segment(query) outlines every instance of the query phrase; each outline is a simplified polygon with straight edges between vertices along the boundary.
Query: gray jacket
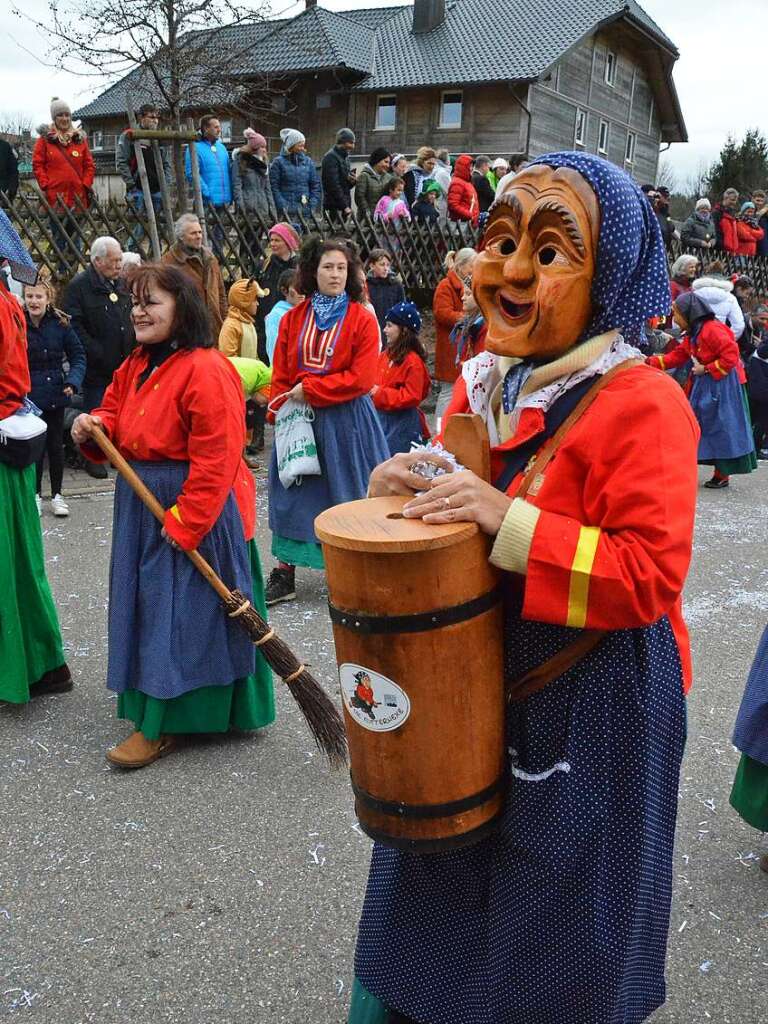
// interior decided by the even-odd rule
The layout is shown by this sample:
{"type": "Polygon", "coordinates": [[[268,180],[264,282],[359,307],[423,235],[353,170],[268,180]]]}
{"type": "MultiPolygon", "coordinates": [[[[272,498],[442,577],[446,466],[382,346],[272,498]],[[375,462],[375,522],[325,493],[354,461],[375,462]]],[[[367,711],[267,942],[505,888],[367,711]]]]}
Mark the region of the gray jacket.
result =
{"type": "Polygon", "coordinates": [[[702,249],[708,249],[707,242],[715,242],[716,230],[715,224],[711,217],[703,220],[695,211],[685,221],[681,229],[681,242],[684,247],[702,249]]]}
{"type": "Polygon", "coordinates": [[[276,222],[278,218],[270,181],[268,165],[254,154],[249,152],[244,147],[233,152],[231,166],[232,194],[237,207],[251,214],[257,214],[269,224],[276,222]]]}
{"type": "Polygon", "coordinates": [[[378,175],[367,162],[358,174],[357,180],[354,191],[355,202],[357,210],[360,215],[367,213],[372,218],[377,204],[383,193],[386,180],[392,177],[388,174],[378,175]]]}
{"type": "MultiPolygon", "coordinates": [[[[116,169],[124,180],[128,191],[141,191],[141,185],[131,132],[129,128],[121,134],[117,145],[115,159],[116,169]]],[[[160,170],[156,168],[153,150],[150,142],[145,140],[141,143],[150,189],[153,194],[161,191],[160,180],[160,170]]],[[[173,180],[168,147],[161,146],[160,150],[162,166],[162,170],[166,183],[170,185],[173,180]]]]}

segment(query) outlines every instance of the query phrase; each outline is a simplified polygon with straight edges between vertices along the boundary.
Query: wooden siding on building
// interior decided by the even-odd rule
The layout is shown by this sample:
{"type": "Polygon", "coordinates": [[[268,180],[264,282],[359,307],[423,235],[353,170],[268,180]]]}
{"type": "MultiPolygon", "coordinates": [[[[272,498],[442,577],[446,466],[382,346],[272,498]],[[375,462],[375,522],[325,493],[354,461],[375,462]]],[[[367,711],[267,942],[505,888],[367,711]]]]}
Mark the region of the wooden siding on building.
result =
{"type": "Polygon", "coordinates": [[[574,148],[577,110],[582,109],[588,116],[584,150],[597,154],[600,124],[604,119],[609,125],[607,158],[627,170],[639,183],[654,182],[658,167],[661,129],[652,94],[642,64],[622,33],[614,30],[608,33],[598,33],[565,55],[548,81],[536,83],[531,90],[532,129],[531,134],[531,154],[574,148]],[[604,79],[608,51],[616,55],[614,86],[608,85],[604,79]],[[632,164],[624,162],[629,131],[635,135],[635,155],[632,164]]]}

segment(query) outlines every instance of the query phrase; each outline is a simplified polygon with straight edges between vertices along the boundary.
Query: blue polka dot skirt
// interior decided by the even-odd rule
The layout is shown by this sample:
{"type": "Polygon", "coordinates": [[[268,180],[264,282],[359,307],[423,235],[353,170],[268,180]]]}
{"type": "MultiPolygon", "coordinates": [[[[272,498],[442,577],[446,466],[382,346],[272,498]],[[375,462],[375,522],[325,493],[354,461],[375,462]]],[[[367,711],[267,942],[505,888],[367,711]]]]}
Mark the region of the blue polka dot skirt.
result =
{"type": "MultiPolygon", "coordinates": [[[[498,832],[472,848],[422,856],[375,844],[359,932],[354,971],[364,988],[388,1008],[422,1024],[638,1024],[665,1001],[664,969],[671,896],[671,873],[679,772],[685,737],[685,711],[679,653],[669,622],[665,617],[649,628],[613,632],[579,665],[527,701],[509,706],[508,744],[511,789],[498,832]]],[[[507,625],[507,677],[515,680],[573,640],[574,630],[515,619],[507,625]]]]}

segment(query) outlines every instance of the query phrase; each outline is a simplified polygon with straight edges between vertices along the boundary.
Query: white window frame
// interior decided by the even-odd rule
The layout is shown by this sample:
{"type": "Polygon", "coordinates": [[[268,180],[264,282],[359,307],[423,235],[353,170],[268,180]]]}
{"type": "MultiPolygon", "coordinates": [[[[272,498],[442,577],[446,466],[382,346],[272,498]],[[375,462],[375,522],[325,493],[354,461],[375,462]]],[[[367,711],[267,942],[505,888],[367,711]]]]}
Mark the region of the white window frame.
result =
{"type": "Polygon", "coordinates": [[[377,94],[376,99],[374,130],[390,132],[395,130],[397,126],[397,94],[393,93],[377,94]],[[392,100],[387,106],[392,106],[394,110],[394,119],[392,125],[381,125],[379,122],[379,114],[382,104],[381,100],[392,100]]]}
{"type": "Polygon", "coordinates": [[[637,137],[636,133],[632,131],[628,131],[625,149],[625,164],[630,166],[634,165],[636,149],[637,137]]]}
{"type": "Polygon", "coordinates": [[[90,149],[93,151],[102,151],[104,147],[104,135],[102,130],[95,130],[91,133],[90,140],[90,149]]]}
{"type": "Polygon", "coordinates": [[[610,139],[610,122],[604,119],[601,119],[599,124],[597,148],[598,154],[607,156],[610,139]],[[603,131],[605,129],[605,137],[604,144],[602,143],[603,131]]]}
{"type": "Polygon", "coordinates": [[[221,142],[226,144],[232,141],[232,120],[229,119],[220,120],[221,131],[220,138],[221,142]]]}
{"type": "Polygon", "coordinates": [[[441,92],[440,101],[440,107],[438,129],[461,130],[463,122],[463,90],[457,89],[450,89],[441,92]],[[445,99],[446,96],[460,96],[460,109],[459,123],[445,123],[443,119],[444,115],[445,99]]]}
{"type": "Polygon", "coordinates": [[[608,50],[606,54],[604,73],[604,81],[611,88],[615,87],[616,81],[616,74],[618,59],[615,52],[608,50]]]}
{"type": "Polygon", "coordinates": [[[585,147],[587,138],[588,126],[588,113],[584,108],[576,107],[574,130],[574,146],[578,146],[585,147]],[[580,131],[580,119],[581,121],[581,134],[580,131]]]}

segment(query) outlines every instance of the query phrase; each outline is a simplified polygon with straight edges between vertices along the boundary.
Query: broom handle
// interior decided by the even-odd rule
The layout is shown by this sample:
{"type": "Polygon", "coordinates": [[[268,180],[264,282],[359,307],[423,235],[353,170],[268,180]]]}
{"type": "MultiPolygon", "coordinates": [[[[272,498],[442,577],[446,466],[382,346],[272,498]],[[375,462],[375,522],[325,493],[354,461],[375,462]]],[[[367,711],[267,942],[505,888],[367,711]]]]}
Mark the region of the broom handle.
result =
{"type": "MultiPolygon", "coordinates": [[[[113,466],[128,484],[143,503],[161,524],[164,523],[166,511],[154,495],[146,486],[124,457],[119,452],[100,427],[93,425],[91,429],[91,438],[107,457],[113,466]]],[[[231,600],[232,596],[230,590],[218,576],[204,557],[196,550],[183,550],[185,554],[223,600],[231,600]]]]}

